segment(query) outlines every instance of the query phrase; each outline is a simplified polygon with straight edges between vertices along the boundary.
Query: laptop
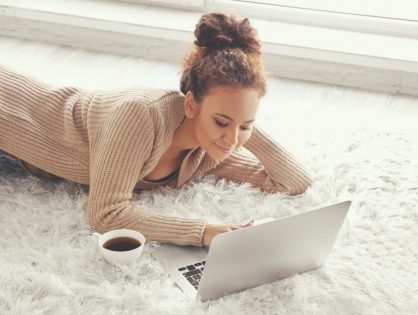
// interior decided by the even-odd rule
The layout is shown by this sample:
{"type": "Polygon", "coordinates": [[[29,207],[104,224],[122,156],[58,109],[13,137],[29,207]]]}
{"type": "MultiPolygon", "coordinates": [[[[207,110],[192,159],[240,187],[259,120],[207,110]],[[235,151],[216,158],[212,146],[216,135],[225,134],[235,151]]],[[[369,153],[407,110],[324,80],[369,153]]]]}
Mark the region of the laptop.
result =
{"type": "Polygon", "coordinates": [[[238,292],[304,272],[321,267],[327,258],[336,239],[351,204],[351,200],[338,203],[295,215],[277,219],[269,218],[255,221],[252,226],[216,235],[212,240],[210,247],[184,246],[165,243],[156,248],[152,254],[163,266],[167,272],[188,297],[202,301],[212,300],[229,294],[238,292]]]}

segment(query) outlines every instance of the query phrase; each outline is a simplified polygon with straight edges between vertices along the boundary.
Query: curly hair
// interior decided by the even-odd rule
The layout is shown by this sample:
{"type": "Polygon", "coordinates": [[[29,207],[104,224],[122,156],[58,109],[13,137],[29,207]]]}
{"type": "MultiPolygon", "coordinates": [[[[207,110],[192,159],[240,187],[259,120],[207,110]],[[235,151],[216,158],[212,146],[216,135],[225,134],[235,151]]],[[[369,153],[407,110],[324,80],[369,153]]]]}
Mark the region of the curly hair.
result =
{"type": "Polygon", "coordinates": [[[253,88],[258,91],[261,98],[266,92],[266,74],[262,63],[261,42],[258,38],[256,30],[251,26],[248,18],[242,19],[233,14],[227,15],[223,13],[209,13],[201,16],[194,32],[196,39],[192,44],[182,63],[182,73],[180,83],[180,90],[184,94],[191,90],[196,102],[200,103],[210,89],[219,86],[246,88],[253,88]]]}

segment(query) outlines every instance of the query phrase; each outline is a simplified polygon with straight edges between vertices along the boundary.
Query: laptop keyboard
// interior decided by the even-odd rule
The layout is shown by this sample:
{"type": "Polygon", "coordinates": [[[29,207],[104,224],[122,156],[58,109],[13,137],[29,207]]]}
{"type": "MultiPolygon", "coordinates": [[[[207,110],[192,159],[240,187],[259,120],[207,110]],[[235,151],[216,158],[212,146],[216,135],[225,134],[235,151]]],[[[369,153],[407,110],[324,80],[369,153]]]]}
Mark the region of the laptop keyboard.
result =
{"type": "Polygon", "coordinates": [[[201,261],[184,267],[178,268],[178,271],[180,271],[186,279],[190,282],[193,287],[197,290],[201,277],[201,275],[204,269],[205,263],[207,261],[201,261]]]}

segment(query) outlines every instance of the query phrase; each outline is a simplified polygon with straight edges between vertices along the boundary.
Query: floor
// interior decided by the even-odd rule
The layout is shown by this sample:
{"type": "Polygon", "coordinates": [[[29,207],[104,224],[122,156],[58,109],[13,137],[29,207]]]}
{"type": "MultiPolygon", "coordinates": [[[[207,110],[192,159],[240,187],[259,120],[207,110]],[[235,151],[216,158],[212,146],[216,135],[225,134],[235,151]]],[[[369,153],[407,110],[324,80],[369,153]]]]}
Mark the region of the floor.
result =
{"type": "MultiPolygon", "coordinates": [[[[304,313],[333,314],[412,314],[418,307],[418,265],[417,260],[418,188],[416,178],[418,171],[418,97],[384,94],[337,86],[275,78],[269,78],[267,95],[261,101],[257,118],[258,124],[297,156],[315,176],[315,185],[303,195],[290,197],[280,194],[265,195],[247,186],[240,187],[208,178],[200,183],[174,191],[168,188],[135,196],[137,204],[159,211],[187,216],[204,216],[214,222],[246,222],[248,218],[277,217],[294,214],[328,203],[349,199],[354,201],[347,221],[325,268],[252,289],[203,305],[189,302],[174,285],[161,267],[156,265],[150,254],[155,244],[151,242],[145,249],[138,265],[122,270],[106,264],[94,249],[91,233],[84,220],[81,210],[86,194],[73,194],[65,183],[54,184],[29,176],[0,170],[0,230],[4,236],[0,241],[0,270],[10,270],[0,275],[0,313],[19,313],[67,314],[69,309],[76,313],[171,314],[300,314],[304,313]]],[[[53,85],[74,85],[89,88],[109,88],[139,85],[178,88],[180,75],[178,65],[118,55],[107,54],[0,36],[0,63],[27,73],[53,85]]]]}

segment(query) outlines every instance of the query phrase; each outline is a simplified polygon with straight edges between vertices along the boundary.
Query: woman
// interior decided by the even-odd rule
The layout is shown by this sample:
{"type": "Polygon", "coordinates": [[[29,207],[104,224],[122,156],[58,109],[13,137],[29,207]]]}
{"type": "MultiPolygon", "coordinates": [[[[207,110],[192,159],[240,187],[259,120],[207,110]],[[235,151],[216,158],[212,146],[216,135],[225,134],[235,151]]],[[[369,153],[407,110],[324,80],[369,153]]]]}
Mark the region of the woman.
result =
{"type": "Polygon", "coordinates": [[[236,182],[248,182],[268,192],[285,192],[291,195],[303,193],[314,181],[309,173],[291,154],[254,124],[260,98],[265,95],[266,81],[261,58],[261,46],[256,30],[251,27],[249,20],[212,12],[201,17],[195,29],[196,40],[184,60],[180,91],[138,86],[125,89],[103,90],[87,90],[76,87],[54,87],[0,65],[0,150],[17,161],[34,175],[70,180],[90,187],[85,211],[87,221],[93,229],[101,233],[114,229],[127,228],[141,231],[148,239],[181,245],[208,246],[217,234],[248,226],[227,224],[208,224],[205,219],[185,218],[160,214],[134,206],[130,203],[134,189],[150,189],[163,185],[180,187],[189,181],[210,174],[236,182]]]}

